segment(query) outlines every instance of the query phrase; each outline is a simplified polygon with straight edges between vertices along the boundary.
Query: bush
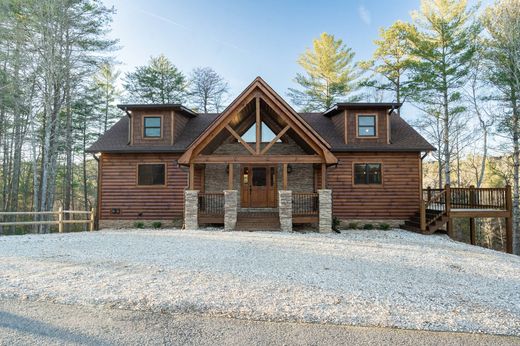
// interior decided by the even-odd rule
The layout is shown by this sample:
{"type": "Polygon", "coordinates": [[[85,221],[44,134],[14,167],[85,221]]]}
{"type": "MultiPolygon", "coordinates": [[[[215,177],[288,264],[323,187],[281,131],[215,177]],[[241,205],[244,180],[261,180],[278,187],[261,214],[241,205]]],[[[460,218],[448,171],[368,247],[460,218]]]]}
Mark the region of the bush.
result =
{"type": "Polygon", "coordinates": [[[333,216],[332,221],[332,229],[335,231],[337,231],[340,224],[340,220],[335,216],[333,216]]]}
{"type": "Polygon", "coordinates": [[[354,222],[352,222],[348,224],[348,228],[351,229],[358,229],[359,226],[358,223],[354,222]]]}
{"type": "Polygon", "coordinates": [[[373,225],[369,223],[365,224],[364,223],[363,229],[366,230],[370,230],[374,229],[373,225]]]}
{"type": "Polygon", "coordinates": [[[152,221],[152,226],[154,229],[158,229],[161,228],[162,224],[161,222],[157,221],[153,222],[152,221]]]}
{"type": "Polygon", "coordinates": [[[378,228],[381,230],[388,230],[390,229],[390,225],[386,223],[381,223],[378,228]]]}
{"type": "Polygon", "coordinates": [[[143,229],[144,227],[144,223],[140,221],[138,221],[134,223],[134,227],[139,229],[143,229]]]}

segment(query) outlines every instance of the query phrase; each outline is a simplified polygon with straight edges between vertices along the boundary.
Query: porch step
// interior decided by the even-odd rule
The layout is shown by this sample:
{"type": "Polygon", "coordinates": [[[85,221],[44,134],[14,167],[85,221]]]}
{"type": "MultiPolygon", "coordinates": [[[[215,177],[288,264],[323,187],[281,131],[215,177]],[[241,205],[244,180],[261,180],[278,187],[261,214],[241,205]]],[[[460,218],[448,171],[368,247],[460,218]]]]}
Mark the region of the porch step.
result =
{"type": "Polygon", "coordinates": [[[237,216],[237,221],[236,230],[243,231],[276,231],[280,230],[279,216],[278,213],[272,212],[239,212],[237,216]]]}
{"type": "MultiPolygon", "coordinates": [[[[416,212],[412,217],[405,221],[405,223],[400,225],[401,228],[407,230],[414,232],[425,234],[432,234],[439,230],[447,223],[449,219],[447,216],[443,216],[438,219],[434,222],[428,225],[425,232],[422,232],[420,226],[420,213],[416,212]]],[[[427,209],[426,214],[428,218],[432,218],[439,215],[439,211],[427,209]]]]}

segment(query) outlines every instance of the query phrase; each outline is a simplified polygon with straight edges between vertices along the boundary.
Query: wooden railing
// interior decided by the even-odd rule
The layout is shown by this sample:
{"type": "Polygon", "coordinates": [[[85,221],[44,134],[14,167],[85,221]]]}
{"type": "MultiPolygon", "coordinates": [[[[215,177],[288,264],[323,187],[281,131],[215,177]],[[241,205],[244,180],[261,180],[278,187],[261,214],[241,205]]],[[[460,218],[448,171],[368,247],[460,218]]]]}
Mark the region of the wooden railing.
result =
{"type": "Polygon", "coordinates": [[[432,192],[428,194],[428,199],[421,202],[421,207],[420,211],[421,215],[421,230],[425,230],[427,225],[429,225],[433,223],[446,214],[447,216],[449,203],[445,203],[448,201],[447,196],[447,190],[440,190],[432,192]]]}
{"type": "Polygon", "coordinates": [[[318,193],[301,193],[293,192],[292,197],[292,210],[293,215],[318,215],[319,211],[319,200],[318,193]]]}
{"type": "Polygon", "coordinates": [[[214,192],[207,193],[198,193],[198,209],[199,215],[224,215],[224,193],[214,192]]]}
{"type": "Polygon", "coordinates": [[[0,222],[0,227],[9,226],[45,225],[58,225],[58,232],[63,232],[65,224],[88,224],[90,232],[94,230],[94,222],[95,218],[94,209],[87,211],[82,211],[64,210],[60,207],[58,211],[25,212],[0,212],[0,217],[4,218],[5,216],[14,218],[15,221],[0,222]],[[16,221],[17,216],[28,216],[28,215],[34,218],[37,216],[51,216],[55,220],[40,220],[20,221],[16,221]],[[86,217],[81,219],[66,218],[65,215],[86,215],[86,217]]]}

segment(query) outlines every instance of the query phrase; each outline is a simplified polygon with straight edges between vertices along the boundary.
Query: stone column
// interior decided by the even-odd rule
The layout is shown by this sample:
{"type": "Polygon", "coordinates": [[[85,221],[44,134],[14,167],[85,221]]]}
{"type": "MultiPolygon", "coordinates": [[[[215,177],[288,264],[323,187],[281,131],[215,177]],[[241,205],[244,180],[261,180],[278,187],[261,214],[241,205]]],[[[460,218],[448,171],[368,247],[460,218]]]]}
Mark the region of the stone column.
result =
{"type": "Polygon", "coordinates": [[[185,190],[184,211],[184,228],[189,230],[198,229],[198,196],[199,190],[185,190]]]}
{"type": "Polygon", "coordinates": [[[225,231],[232,231],[236,229],[237,218],[238,204],[238,190],[225,190],[224,193],[224,227],[225,231]]]}
{"type": "Polygon", "coordinates": [[[319,232],[323,233],[332,232],[332,191],[328,189],[318,189],[319,199],[319,232]]]}
{"type": "Polygon", "coordinates": [[[279,217],[280,221],[281,231],[288,232],[292,231],[292,190],[279,190],[278,202],[279,206],[279,217]]]}

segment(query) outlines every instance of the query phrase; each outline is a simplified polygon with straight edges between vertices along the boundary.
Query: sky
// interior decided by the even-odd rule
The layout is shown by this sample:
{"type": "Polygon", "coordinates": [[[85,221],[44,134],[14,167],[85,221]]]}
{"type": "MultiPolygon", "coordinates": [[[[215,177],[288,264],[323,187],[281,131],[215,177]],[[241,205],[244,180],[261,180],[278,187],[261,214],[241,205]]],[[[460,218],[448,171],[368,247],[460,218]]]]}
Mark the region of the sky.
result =
{"type": "Polygon", "coordinates": [[[296,74],[303,71],[297,63],[298,56],[323,32],[335,35],[356,53],[355,61],[369,59],[375,48],[373,41],[378,38],[379,29],[390,25],[397,20],[410,21],[410,12],[419,8],[420,0],[379,0],[308,1],[280,0],[247,1],[157,0],[104,0],[105,4],[116,8],[111,36],[119,39],[121,48],[115,55],[121,64],[119,68],[123,73],[132,70],[137,66],[146,64],[152,56],[164,54],[182,71],[187,74],[195,67],[211,66],[230,83],[231,99],[238,95],[256,76],[260,76],[282,96],[286,98],[287,88],[296,86],[293,80],[296,74]]]}

